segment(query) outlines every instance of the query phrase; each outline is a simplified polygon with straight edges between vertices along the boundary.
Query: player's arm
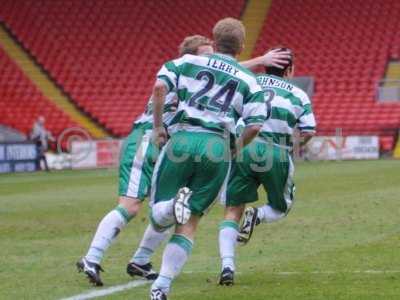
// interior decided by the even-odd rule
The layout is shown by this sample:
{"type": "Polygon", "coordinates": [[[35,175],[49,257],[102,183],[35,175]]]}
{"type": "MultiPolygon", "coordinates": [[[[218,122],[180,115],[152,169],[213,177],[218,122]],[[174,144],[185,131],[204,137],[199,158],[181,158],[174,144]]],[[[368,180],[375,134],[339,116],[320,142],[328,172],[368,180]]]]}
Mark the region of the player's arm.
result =
{"type": "Polygon", "coordinates": [[[165,97],[168,91],[165,82],[161,80],[157,80],[153,88],[152,100],[153,102],[154,134],[155,142],[159,145],[165,145],[167,138],[167,134],[165,129],[163,125],[163,114],[165,101],[165,97]]]}
{"type": "Polygon", "coordinates": [[[244,67],[245,67],[249,69],[252,69],[259,66],[271,66],[279,68],[283,68],[284,65],[286,65],[291,56],[290,52],[284,51],[280,51],[280,49],[276,49],[269,51],[261,56],[256,57],[252,59],[241,62],[239,63],[244,67]]]}
{"type": "Polygon", "coordinates": [[[311,102],[310,101],[307,96],[307,98],[303,100],[303,112],[299,118],[298,119],[298,129],[300,132],[300,146],[303,147],[308,143],[315,134],[316,132],[316,123],[312,108],[311,102]]]}
{"type": "Polygon", "coordinates": [[[243,121],[245,125],[243,132],[237,140],[235,149],[236,153],[238,152],[252,141],[256,137],[262,126],[267,117],[266,112],[264,98],[264,94],[258,85],[255,80],[251,85],[254,90],[245,101],[243,107],[243,111],[242,115],[243,121]]]}
{"type": "Polygon", "coordinates": [[[315,132],[300,132],[300,146],[303,147],[308,143],[315,134],[315,132]]]}
{"type": "Polygon", "coordinates": [[[153,133],[154,139],[157,144],[161,146],[166,143],[167,137],[167,133],[164,127],[163,120],[163,114],[164,110],[165,100],[167,93],[176,88],[177,74],[178,70],[173,60],[163,65],[157,75],[157,79],[154,85],[153,90],[152,96],[153,104],[153,116],[154,120],[153,129],[153,133]]]}
{"type": "Polygon", "coordinates": [[[262,126],[262,125],[257,124],[259,125],[249,125],[245,127],[242,133],[238,139],[237,139],[235,147],[235,153],[238,153],[256,137],[262,126]]]}

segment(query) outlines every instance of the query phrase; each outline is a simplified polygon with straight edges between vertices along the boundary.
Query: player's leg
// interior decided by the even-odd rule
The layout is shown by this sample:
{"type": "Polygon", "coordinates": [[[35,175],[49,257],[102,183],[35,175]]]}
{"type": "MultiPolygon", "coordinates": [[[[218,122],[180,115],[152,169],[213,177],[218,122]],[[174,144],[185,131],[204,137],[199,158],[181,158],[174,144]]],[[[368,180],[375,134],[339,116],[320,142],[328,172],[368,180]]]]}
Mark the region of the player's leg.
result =
{"type": "Polygon", "coordinates": [[[193,158],[190,154],[193,149],[191,149],[191,141],[185,134],[177,133],[171,137],[171,138],[161,151],[160,156],[155,167],[152,182],[151,200],[152,204],[150,216],[150,220],[153,227],[156,231],[162,232],[175,225],[176,221],[174,213],[174,206],[178,191],[183,187],[187,186],[189,179],[193,176],[194,170],[194,162],[193,158]]]}
{"type": "Polygon", "coordinates": [[[224,196],[226,203],[226,207],[224,216],[224,220],[220,223],[219,230],[219,247],[222,266],[219,284],[224,285],[232,285],[234,282],[235,260],[235,250],[239,233],[239,223],[246,203],[252,202],[257,200],[257,191],[259,184],[252,175],[251,171],[246,164],[249,164],[249,155],[244,152],[241,161],[237,161],[233,162],[232,168],[227,188],[224,196]]]}
{"type": "Polygon", "coordinates": [[[290,154],[286,151],[275,147],[274,153],[275,153],[274,165],[263,181],[263,184],[268,193],[268,204],[257,208],[258,212],[257,217],[261,223],[269,223],[277,221],[286,216],[291,208],[294,200],[294,194],[295,188],[293,180],[294,174],[294,166],[290,154]]]}
{"type": "Polygon", "coordinates": [[[105,252],[116,238],[120,232],[138,212],[142,206],[142,202],[147,194],[150,184],[150,178],[147,169],[152,168],[148,164],[149,162],[145,158],[150,155],[153,150],[154,145],[150,144],[150,133],[144,134],[144,130],[136,129],[128,136],[121,151],[120,172],[120,182],[118,205],[106,215],[102,219],[98,226],[87,253],[77,264],[78,269],[85,272],[88,276],[91,282],[97,285],[102,285],[99,273],[101,269],[100,264],[105,252]]]}
{"type": "Polygon", "coordinates": [[[147,226],[138,248],[134,253],[130,261],[127,266],[127,273],[131,276],[139,276],[147,278],[145,279],[153,280],[157,278],[158,274],[152,270],[151,258],[154,252],[160,245],[169,235],[169,230],[160,231],[156,230],[151,223],[147,226]]]}
{"type": "Polygon", "coordinates": [[[163,252],[162,263],[159,276],[152,286],[151,291],[151,295],[152,299],[158,299],[157,294],[165,296],[169,293],[173,279],[178,276],[189,257],[192,251],[194,242],[194,235],[201,216],[192,215],[187,223],[183,225],[177,225],[174,233],[171,237],[163,252]]]}
{"type": "Polygon", "coordinates": [[[224,142],[220,137],[211,134],[196,134],[192,141],[187,153],[197,162],[191,164],[191,168],[194,172],[186,181],[187,186],[192,192],[188,202],[191,212],[191,216],[188,222],[183,225],[177,225],[175,231],[165,249],[163,255],[163,259],[159,277],[153,284],[151,290],[151,295],[152,299],[161,299],[168,294],[173,280],[180,273],[190,254],[193,246],[194,237],[200,217],[211,207],[214,202],[225,179],[229,165],[229,161],[224,160],[226,148],[224,142]],[[209,154],[207,150],[213,147],[213,154],[209,154]],[[210,160],[209,156],[213,156],[220,159],[210,160]],[[212,180],[210,180],[210,174],[214,174],[212,180]],[[208,148],[207,144],[214,144],[208,148]]]}
{"type": "MultiPolygon", "coordinates": [[[[273,168],[265,174],[260,176],[260,180],[267,191],[268,195],[268,203],[258,208],[250,207],[246,209],[243,224],[251,224],[253,227],[261,223],[269,223],[277,221],[281,219],[287,215],[293,203],[295,186],[293,182],[294,168],[292,160],[288,151],[277,147],[270,147],[269,149],[270,153],[273,153],[273,168]]],[[[241,231],[244,229],[242,225],[241,231]]]]}

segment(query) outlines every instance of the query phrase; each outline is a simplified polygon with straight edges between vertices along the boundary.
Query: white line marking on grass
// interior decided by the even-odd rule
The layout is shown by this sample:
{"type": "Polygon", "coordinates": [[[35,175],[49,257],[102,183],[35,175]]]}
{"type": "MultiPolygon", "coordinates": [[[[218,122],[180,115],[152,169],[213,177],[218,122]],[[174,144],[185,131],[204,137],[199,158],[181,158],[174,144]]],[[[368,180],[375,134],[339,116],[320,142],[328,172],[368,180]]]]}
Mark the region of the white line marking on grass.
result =
{"type": "Polygon", "coordinates": [[[302,272],[298,271],[290,272],[274,272],[271,274],[283,275],[281,276],[299,275],[314,274],[319,275],[319,274],[323,275],[328,274],[326,275],[333,274],[362,274],[393,274],[400,273],[400,270],[356,270],[354,271],[318,271],[302,272]]]}
{"type": "MultiPolygon", "coordinates": [[[[153,281],[145,280],[136,280],[125,284],[117,285],[107,288],[92,290],[73,296],[66,298],[60,300],[83,300],[106,296],[145,285],[149,284],[153,281]]],[[[276,275],[284,276],[299,275],[305,275],[310,274],[319,275],[342,274],[374,274],[378,275],[387,274],[396,274],[400,273],[400,270],[355,270],[353,271],[309,271],[311,272],[293,271],[272,272],[269,274],[276,275]]],[[[197,270],[194,271],[189,270],[182,273],[189,274],[198,273],[215,274],[219,274],[214,272],[197,270]]],[[[236,274],[244,274],[240,272],[236,272],[236,274]]]]}
{"type": "Polygon", "coordinates": [[[120,292],[151,283],[153,281],[143,280],[136,280],[125,284],[117,285],[106,288],[95,290],[91,290],[71,297],[60,299],[63,300],[84,300],[89,299],[106,296],[112,294],[120,292]]]}

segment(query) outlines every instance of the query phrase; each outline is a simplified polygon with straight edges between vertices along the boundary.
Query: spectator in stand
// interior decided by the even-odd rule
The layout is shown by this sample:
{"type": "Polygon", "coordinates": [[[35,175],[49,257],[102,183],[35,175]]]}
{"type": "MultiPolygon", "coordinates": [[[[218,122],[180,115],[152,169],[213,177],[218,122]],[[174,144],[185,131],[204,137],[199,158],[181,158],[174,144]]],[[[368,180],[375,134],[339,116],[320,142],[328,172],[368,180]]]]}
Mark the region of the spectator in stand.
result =
{"type": "Polygon", "coordinates": [[[45,126],[45,119],[43,116],[39,116],[37,120],[34,124],[30,134],[30,139],[35,142],[37,148],[38,154],[37,165],[37,169],[41,169],[41,164],[39,163],[43,160],[46,171],[49,171],[49,169],[45,154],[48,149],[48,141],[55,141],[55,139],[51,133],[51,132],[46,129],[45,126]]]}

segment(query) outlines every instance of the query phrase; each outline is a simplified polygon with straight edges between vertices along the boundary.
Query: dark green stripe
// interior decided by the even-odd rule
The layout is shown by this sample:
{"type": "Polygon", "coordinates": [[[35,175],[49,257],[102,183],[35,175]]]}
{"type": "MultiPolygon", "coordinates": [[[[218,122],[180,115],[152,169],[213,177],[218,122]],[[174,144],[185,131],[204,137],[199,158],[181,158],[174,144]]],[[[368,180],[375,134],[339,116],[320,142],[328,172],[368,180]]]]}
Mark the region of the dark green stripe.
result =
{"type": "Polygon", "coordinates": [[[302,116],[306,115],[311,114],[313,113],[311,104],[307,104],[303,106],[304,112],[303,111],[302,116]]]}
{"type": "Polygon", "coordinates": [[[265,102],[264,93],[261,91],[255,93],[254,94],[250,94],[250,97],[248,97],[245,99],[244,100],[244,104],[253,103],[263,103],[265,102]]]}
{"type": "Polygon", "coordinates": [[[263,124],[266,119],[266,117],[262,115],[257,115],[259,116],[252,116],[245,119],[244,118],[244,122],[246,125],[251,124],[259,124],[259,123],[263,124]]]}
{"type": "Polygon", "coordinates": [[[220,223],[219,228],[220,230],[226,228],[232,228],[238,231],[239,231],[239,227],[238,223],[232,220],[225,220],[220,223]]]}
{"type": "Polygon", "coordinates": [[[158,75],[157,78],[165,82],[166,83],[167,83],[169,91],[173,90],[174,89],[174,85],[170,79],[165,75],[158,75]]]}
{"type": "Polygon", "coordinates": [[[152,129],[153,127],[153,126],[152,122],[141,122],[139,121],[134,123],[134,130],[139,128],[145,130],[152,129]]]}
{"type": "Polygon", "coordinates": [[[315,130],[315,127],[311,126],[307,126],[303,127],[299,127],[300,130],[315,130]]]}
{"type": "Polygon", "coordinates": [[[271,119],[276,119],[284,121],[286,121],[291,128],[292,128],[296,125],[297,121],[296,117],[288,110],[286,108],[276,107],[272,107],[271,114],[271,119]]]}
{"type": "Polygon", "coordinates": [[[125,220],[127,224],[134,216],[130,214],[129,213],[122,205],[118,205],[115,209],[116,211],[120,213],[120,214],[125,220]]]}
{"type": "Polygon", "coordinates": [[[277,88],[273,88],[276,93],[276,95],[284,98],[290,101],[292,105],[294,105],[298,106],[303,107],[302,101],[292,93],[286,90],[281,89],[277,88]]]}
{"type": "Polygon", "coordinates": [[[189,124],[195,126],[199,126],[219,133],[223,133],[224,132],[224,128],[223,124],[219,123],[211,122],[207,122],[200,119],[194,118],[189,117],[185,111],[181,109],[174,117],[170,124],[170,126],[178,123],[183,124],[189,124]]]}
{"type": "Polygon", "coordinates": [[[176,74],[177,76],[179,72],[179,69],[175,64],[173,61],[169,61],[164,64],[164,65],[167,70],[176,74]]]}
{"type": "Polygon", "coordinates": [[[193,245],[192,241],[191,241],[184,236],[183,235],[173,234],[169,242],[170,243],[174,243],[178,245],[184,249],[188,255],[190,255],[193,247],[193,245]]]}

